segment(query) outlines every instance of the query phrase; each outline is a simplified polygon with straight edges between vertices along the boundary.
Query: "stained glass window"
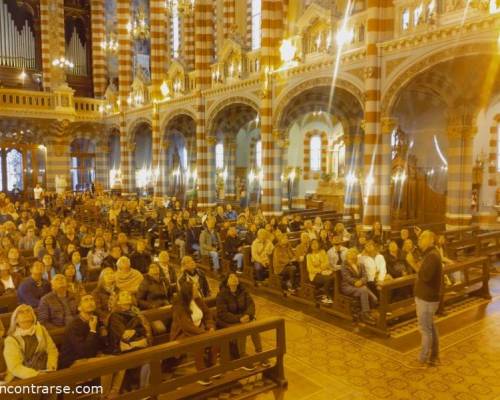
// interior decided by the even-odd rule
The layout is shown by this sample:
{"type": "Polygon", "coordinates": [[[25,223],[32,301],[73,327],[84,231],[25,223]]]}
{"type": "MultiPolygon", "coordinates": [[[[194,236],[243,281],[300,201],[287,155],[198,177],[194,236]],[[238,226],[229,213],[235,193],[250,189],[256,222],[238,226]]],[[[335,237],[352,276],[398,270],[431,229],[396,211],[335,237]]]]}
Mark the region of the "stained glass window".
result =
{"type": "Polygon", "coordinates": [[[252,38],[251,36],[252,50],[260,49],[261,45],[261,0],[252,0],[251,7],[251,13],[252,17],[251,21],[252,25],[252,38]]]}
{"type": "Polygon", "coordinates": [[[12,191],[16,186],[19,190],[23,190],[23,160],[22,153],[16,149],[12,149],[7,152],[6,160],[7,170],[7,190],[12,191]]]}

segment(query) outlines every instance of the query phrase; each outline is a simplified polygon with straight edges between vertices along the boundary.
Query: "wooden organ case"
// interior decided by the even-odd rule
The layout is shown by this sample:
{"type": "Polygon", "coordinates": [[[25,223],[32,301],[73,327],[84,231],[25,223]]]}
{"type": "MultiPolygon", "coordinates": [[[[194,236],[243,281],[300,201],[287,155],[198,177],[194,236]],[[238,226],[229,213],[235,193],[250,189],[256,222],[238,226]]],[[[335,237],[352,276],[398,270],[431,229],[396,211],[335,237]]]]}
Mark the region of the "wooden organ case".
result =
{"type": "Polygon", "coordinates": [[[391,224],[394,229],[399,229],[405,225],[414,225],[426,223],[444,222],[446,205],[446,194],[437,192],[431,188],[427,179],[427,175],[417,165],[417,158],[409,153],[409,141],[407,135],[399,128],[393,133],[392,146],[391,193],[391,224]]]}
{"type": "Polygon", "coordinates": [[[70,60],[74,64],[74,68],[68,71],[66,76],[68,85],[75,90],[75,95],[85,97],[93,97],[92,68],[92,58],[91,27],[91,17],[89,0],[64,0],[64,7],[65,33],[65,43],[66,59],[70,60]]]}
{"type": "Polygon", "coordinates": [[[42,90],[41,57],[40,9],[39,0],[25,0],[21,1],[11,0],[0,0],[0,87],[22,88],[32,90],[42,90]]]}

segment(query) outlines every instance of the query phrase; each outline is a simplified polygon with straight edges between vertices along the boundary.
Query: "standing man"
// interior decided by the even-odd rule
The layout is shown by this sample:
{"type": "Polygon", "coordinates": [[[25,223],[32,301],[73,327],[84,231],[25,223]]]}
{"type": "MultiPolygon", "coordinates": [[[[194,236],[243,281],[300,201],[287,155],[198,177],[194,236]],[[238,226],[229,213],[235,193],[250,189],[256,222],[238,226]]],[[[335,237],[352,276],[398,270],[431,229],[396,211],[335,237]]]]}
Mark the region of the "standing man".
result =
{"type": "Polygon", "coordinates": [[[422,260],[417,272],[417,277],[415,289],[415,297],[417,318],[422,337],[421,346],[422,346],[419,361],[422,364],[426,364],[433,366],[439,364],[439,342],[438,333],[433,320],[434,315],[438,309],[441,289],[442,287],[442,263],[440,254],[435,247],[435,234],[428,230],[422,232],[418,239],[418,245],[423,255],[422,260]]]}
{"type": "Polygon", "coordinates": [[[41,205],[41,201],[43,193],[43,189],[38,182],[33,190],[36,208],[40,208],[42,204],[41,205]]]}

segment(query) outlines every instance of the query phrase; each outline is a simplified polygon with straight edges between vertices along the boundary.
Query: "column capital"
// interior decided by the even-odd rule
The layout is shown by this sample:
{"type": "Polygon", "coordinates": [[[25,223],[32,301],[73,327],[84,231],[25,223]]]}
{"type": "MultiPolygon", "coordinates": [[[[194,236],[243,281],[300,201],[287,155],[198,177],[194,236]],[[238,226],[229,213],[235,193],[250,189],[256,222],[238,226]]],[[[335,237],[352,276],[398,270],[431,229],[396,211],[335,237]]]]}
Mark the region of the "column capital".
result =
{"type": "Polygon", "coordinates": [[[450,113],[447,120],[447,134],[449,138],[456,139],[464,138],[467,139],[472,139],[477,132],[477,111],[472,104],[469,108],[464,106],[462,107],[457,107],[457,109],[450,113]]]}
{"type": "Polygon", "coordinates": [[[381,128],[382,134],[391,134],[394,130],[398,124],[398,119],[393,117],[384,116],[382,117],[381,118],[381,128]]]}

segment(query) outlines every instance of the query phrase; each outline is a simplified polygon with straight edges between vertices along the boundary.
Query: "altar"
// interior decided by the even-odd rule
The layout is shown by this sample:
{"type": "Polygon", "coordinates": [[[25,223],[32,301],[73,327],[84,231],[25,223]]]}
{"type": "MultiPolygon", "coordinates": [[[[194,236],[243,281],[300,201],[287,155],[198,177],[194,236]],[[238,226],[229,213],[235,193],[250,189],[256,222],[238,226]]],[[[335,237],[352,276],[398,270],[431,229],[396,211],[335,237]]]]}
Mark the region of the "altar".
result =
{"type": "Polygon", "coordinates": [[[329,180],[331,181],[320,180],[318,184],[314,198],[323,202],[324,209],[334,210],[342,214],[344,210],[344,205],[345,185],[343,179],[341,180],[329,180]]]}

